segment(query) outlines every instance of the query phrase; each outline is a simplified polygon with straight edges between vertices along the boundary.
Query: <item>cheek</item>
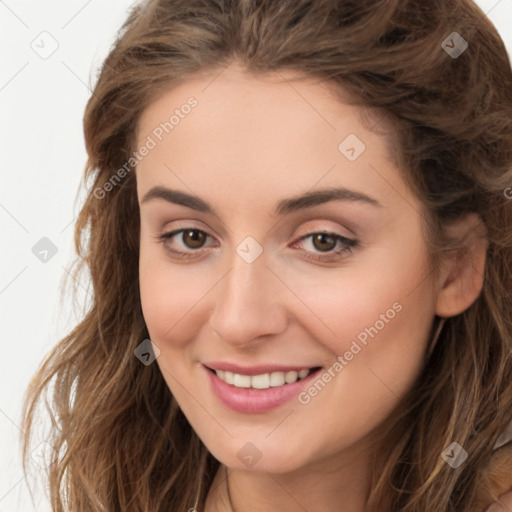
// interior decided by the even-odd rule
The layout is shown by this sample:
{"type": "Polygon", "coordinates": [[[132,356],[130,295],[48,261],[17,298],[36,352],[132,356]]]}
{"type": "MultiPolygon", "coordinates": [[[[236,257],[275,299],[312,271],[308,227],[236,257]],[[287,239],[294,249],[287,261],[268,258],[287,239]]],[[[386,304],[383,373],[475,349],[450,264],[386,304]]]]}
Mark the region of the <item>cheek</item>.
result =
{"type": "Polygon", "coordinates": [[[141,302],[143,314],[151,338],[155,341],[173,340],[173,343],[180,340],[186,341],[189,336],[193,336],[194,332],[187,333],[182,330],[192,325],[188,320],[194,314],[194,309],[212,286],[204,277],[191,271],[187,265],[176,265],[167,260],[163,251],[162,247],[154,248],[143,247],[141,243],[141,249],[139,263],[139,281],[141,302]],[[179,338],[173,335],[179,331],[179,338]],[[186,317],[188,321],[182,321],[186,317]]]}
{"type": "MultiPolygon", "coordinates": [[[[405,266],[403,261],[396,268],[385,264],[387,272],[383,272],[383,266],[376,265],[360,279],[355,278],[355,271],[349,279],[349,271],[343,281],[346,286],[327,295],[317,294],[313,307],[335,333],[325,334],[327,329],[318,327],[318,320],[313,319],[309,325],[314,325],[319,341],[333,353],[330,369],[333,376],[317,400],[315,389],[306,390],[312,400],[311,409],[323,429],[332,433],[341,448],[348,439],[353,441],[379,424],[390,414],[401,398],[412,386],[423,366],[430,323],[430,313],[425,306],[425,296],[429,294],[429,285],[426,280],[418,286],[424,276],[417,260],[405,266]],[[340,438],[338,432],[343,432],[346,437],[340,438]]],[[[326,454],[333,446],[325,446],[326,454]]]]}
{"type": "Polygon", "coordinates": [[[320,341],[335,354],[340,355],[352,350],[354,357],[348,353],[349,358],[359,359],[363,364],[379,364],[385,361],[391,364],[405,360],[412,353],[418,358],[424,348],[425,336],[429,329],[434,306],[433,294],[428,277],[427,253],[420,239],[410,238],[406,241],[368,250],[364,256],[334,270],[327,281],[331,284],[326,287],[326,280],[297,272],[287,278],[296,285],[294,290],[299,297],[305,297],[309,312],[302,319],[303,324],[320,341]]]}

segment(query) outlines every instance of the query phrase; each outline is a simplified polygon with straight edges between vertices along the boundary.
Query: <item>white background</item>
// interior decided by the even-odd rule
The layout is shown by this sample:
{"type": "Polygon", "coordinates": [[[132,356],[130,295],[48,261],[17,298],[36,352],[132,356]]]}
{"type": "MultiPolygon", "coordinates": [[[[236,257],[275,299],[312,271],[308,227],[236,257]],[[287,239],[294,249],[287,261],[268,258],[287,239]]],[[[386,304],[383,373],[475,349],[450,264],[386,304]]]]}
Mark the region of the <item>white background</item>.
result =
{"type": "MultiPolygon", "coordinates": [[[[20,462],[19,429],[22,398],[31,377],[47,351],[77,323],[78,317],[72,308],[69,298],[63,304],[59,303],[59,286],[74,257],[73,228],[83,194],[76,196],[86,160],[82,127],[83,112],[96,78],[96,70],[106,56],[133,0],[60,0],[0,0],[0,46],[2,50],[0,64],[0,162],[0,221],[4,240],[0,272],[0,306],[3,334],[0,357],[0,512],[27,511],[45,512],[50,510],[42,492],[35,495],[35,508],[31,501],[20,462]],[[58,247],[58,252],[45,264],[32,254],[32,247],[43,237],[47,237],[58,247]],[[45,37],[45,49],[58,44],[57,50],[44,60],[30,47],[39,43],[45,37]],[[38,36],[45,30],[56,42],[46,36],[38,36]]],[[[511,56],[512,52],[512,0],[477,0],[478,4],[497,27],[511,56]]],[[[81,283],[84,301],[89,283],[81,283]]]]}

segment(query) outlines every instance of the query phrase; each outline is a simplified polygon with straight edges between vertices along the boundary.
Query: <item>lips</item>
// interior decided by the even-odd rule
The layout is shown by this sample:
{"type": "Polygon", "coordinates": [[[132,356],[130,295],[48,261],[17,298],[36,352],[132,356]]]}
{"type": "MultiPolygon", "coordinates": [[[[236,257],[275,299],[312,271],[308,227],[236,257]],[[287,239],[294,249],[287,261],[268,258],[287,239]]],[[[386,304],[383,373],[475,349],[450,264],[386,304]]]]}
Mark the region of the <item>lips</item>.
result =
{"type": "MultiPolygon", "coordinates": [[[[215,370],[203,365],[211,390],[221,404],[230,409],[241,413],[252,414],[262,414],[279,407],[292,400],[317,377],[321,367],[317,367],[304,378],[294,382],[263,389],[254,389],[232,385],[217,376],[217,372],[223,372],[220,368],[215,370]]],[[[294,366],[285,366],[269,365],[254,367],[242,367],[225,363],[224,368],[233,368],[252,373],[251,378],[246,374],[239,374],[240,378],[249,379],[258,378],[253,375],[260,375],[261,369],[266,370],[276,368],[292,369],[300,367],[294,366]]],[[[302,365],[301,369],[306,368],[302,365]]],[[[276,370],[279,372],[284,370],[276,370]]]]}

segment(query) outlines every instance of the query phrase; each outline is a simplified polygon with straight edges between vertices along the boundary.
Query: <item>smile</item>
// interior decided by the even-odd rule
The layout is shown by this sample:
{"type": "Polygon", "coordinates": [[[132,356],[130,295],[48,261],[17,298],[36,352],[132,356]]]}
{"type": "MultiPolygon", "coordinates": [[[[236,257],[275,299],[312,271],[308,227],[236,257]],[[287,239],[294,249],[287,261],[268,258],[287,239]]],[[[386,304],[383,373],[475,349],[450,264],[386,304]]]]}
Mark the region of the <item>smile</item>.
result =
{"type": "Polygon", "coordinates": [[[220,379],[229,384],[239,388],[267,389],[270,387],[275,387],[282,386],[286,384],[291,384],[308,376],[315,368],[310,369],[303,369],[298,372],[294,371],[284,372],[280,371],[251,376],[220,370],[213,370],[220,379]]]}
{"type": "Polygon", "coordinates": [[[218,401],[226,407],[237,412],[252,414],[263,414],[291,401],[316,378],[322,367],[304,368],[297,371],[276,371],[251,375],[239,374],[225,370],[216,370],[203,366],[209,382],[211,391],[218,401]]]}

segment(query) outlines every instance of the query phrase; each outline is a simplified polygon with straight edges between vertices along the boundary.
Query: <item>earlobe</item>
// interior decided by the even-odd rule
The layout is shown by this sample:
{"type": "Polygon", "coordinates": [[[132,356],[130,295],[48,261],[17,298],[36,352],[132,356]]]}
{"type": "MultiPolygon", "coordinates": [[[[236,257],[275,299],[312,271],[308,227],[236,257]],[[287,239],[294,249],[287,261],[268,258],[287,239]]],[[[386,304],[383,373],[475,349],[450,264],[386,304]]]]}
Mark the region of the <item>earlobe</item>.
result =
{"type": "Polygon", "coordinates": [[[451,317],[461,313],[471,306],[478,297],[483,287],[487,247],[488,249],[487,229],[477,214],[472,213],[444,228],[447,235],[451,240],[459,241],[464,249],[446,257],[443,263],[438,284],[438,295],[435,312],[439,317],[451,317]]]}

